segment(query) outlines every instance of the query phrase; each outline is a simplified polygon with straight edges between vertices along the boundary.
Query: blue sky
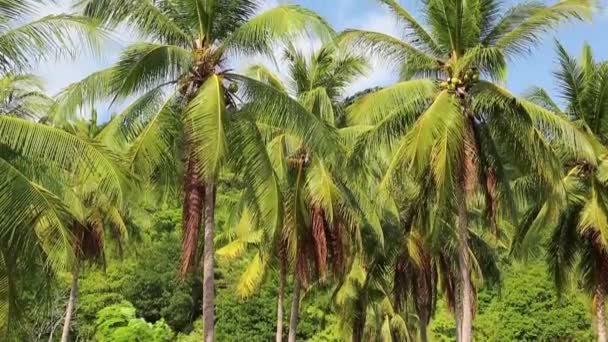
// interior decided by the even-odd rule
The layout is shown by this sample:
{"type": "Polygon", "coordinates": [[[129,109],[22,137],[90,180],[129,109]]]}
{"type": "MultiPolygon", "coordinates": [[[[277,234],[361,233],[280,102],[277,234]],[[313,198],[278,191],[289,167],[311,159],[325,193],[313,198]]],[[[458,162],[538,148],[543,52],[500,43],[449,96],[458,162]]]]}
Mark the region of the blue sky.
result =
{"type": "MultiPolygon", "coordinates": [[[[559,30],[546,34],[544,42],[529,56],[525,56],[514,61],[510,64],[507,86],[514,92],[520,94],[532,85],[542,86],[551,92],[556,92],[552,82],[551,71],[555,69],[554,39],[558,38],[570,52],[578,56],[582,44],[586,41],[592,45],[596,59],[608,58],[608,14],[605,12],[597,15],[592,23],[574,23],[563,25],[559,30]]],[[[316,11],[330,22],[338,31],[348,28],[358,28],[377,31],[399,36],[401,31],[391,13],[376,1],[370,0],[265,0],[264,7],[268,8],[283,3],[296,3],[316,11]]],[[[102,59],[97,59],[90,56],[83,56],[75,61],[59,63],[45,63],[36,69],[47,81],[48,90],[53,94],[71,82],[76,81],[94,71],[109,65],[116,59],[121,47],[127,44],[130,35],[121,35],[118,41],[106,47],[106,56],[102,59]]],[[[395,72],[376,62],[374,69],[367,78],[359,80],[349,89],[350,93],[373,86],[390,84],[396,80],[395,72]]],[[[69,7],[70,0],[56,0],[58,4],[41,9],[41,14],[57,13],[69,7]]],[[[398,0],[401,4],[415,14],[422,2],[414,0],[398,0]]],[[[241,68],[256,59],[237,61],[235,68],[241,68]]],[[[506,0],[506,4],[514,4],[519,2],[506,0]]],[[[311,47],[311,43],[303,43],[302,47],[311,47]]]]}
{"type": "MultiPolygon", "coordinates": [[[[541,86],[554,93],[555,91],[550,72],[555,69],[554,41],[556,37],[573,55],[578,56],[582,46],[585,41],[590,43],[597,59],[608,58],[608,13],[605,11],[595,16],[593,23],[583,23],[579,22],[565,24],[556,31],[548,33],[544,42],[528,56],[512,61],[509,70],[507,85],[513,92],[520,94],[532,85],[541,86]]],[[[390,12],[376,1],[372,0],[302,0],[294,2],[312,9],[319,13],[333,24],[338,31],[347,28],[372,27],[382,31],[398,35],[399,29],[393,20],[390,12]]],[[[414,0],[398,0],[400,4],[415,14],[423,2],[414,0]]],[[[505,4],[510,5],[523,2],[504,0],[505,4]]],[[[384,77],[377,80],[383,82],[387,81],[384,77]]]]}

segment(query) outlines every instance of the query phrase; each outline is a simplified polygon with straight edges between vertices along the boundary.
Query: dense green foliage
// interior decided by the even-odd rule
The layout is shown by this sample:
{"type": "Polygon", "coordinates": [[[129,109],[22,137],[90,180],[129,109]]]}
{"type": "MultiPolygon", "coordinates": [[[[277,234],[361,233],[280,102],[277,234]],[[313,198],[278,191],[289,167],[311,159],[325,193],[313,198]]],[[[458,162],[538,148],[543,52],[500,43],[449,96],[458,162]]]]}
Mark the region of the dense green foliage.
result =
{"type": "MultiPolygon", "coordinates": [[[[175,267],[179,264],[180,227],[180,210],[170,210],[154,214],[152,227],[143,237],[147,242],[122,260],[112,260],[105,271],[98,269],[87,270],[81,280],[81,293],[76,319],[76,335],[87,341],[94,336],[99,340],[134,341],[131,336],[144,336],[150,340],[164,341],[168,336],[182,342],[199,341],[202,334],[199,305],[193,305],[192,295],[199,291],[192,291],[192,281],[179,281],[175,267]],[[103,324],[111,321],[116,325],[103,324]]],[[[574,288],[559,297],[541,263],[504,265],[503,284],[498,288],[482,288],[478,296],[479,304],[474,328],[476,339],[484,341],[529,341],[569,339],[575,341],[586,341],[594,336],[588,309],[590,303],[574,288]]],[[[241,300],[233,294],[246,260],[238,264],[222,265],[216,274],[218,282],[218,313],[217,335],[223,341],[267,341],[273,338],[275,324],[277,284],[276,274],[270,274],[266,283],[251,299],[241,300]]],[[[319,342],[341,342],[338,317],[333,313],[327,291],[313,290],[304,297],[301,322],[298,327],[298,338],[304,341],[319,342]]],[[[430,333],[435,341],[455,341],[453,318],[441,301],[430,325],[430,333]]],[[[37,340],[27,335],[29,329],[40,329],[36,322],[29,322],[23,329],[23,339],[37,340]]]]}
{"type": "MultiPolygon", "coordinates": [[[[593,339],[593,331],[588,308],[590,304],[576,289],[570,290],[558,297],[551,280],[546,273],[542,264],[535,263],[524,265],[518,264],[506,267],[504,271],[504,282],[499,289],[482,289],[478,296],[479,303],[474,328],[476,340],[485,341],[553,341],[558,340],[587,341],[593,339]]],[[[454,341],[454,319],[444,311],[439,311],[429,328],[437,341],[454,341]]]]}

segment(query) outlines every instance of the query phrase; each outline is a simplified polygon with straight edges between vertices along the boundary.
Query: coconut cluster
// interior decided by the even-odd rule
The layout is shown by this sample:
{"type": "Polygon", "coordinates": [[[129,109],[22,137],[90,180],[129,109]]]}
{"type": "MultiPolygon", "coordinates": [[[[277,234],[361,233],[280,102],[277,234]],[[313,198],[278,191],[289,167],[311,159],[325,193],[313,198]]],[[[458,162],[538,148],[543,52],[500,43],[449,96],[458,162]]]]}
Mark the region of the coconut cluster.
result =
{"type": "Polygon", "coordinates": [[[479,80],[479,71],[475,68],[471,68],[464,73],[461,77],[452,74],[451,70],[448,70],[448,74],[450,75],[446,80],[441,82],[440,85],[441,89],[446,89],[450,91],[463,90],[469,89],[471,86],[479,80]]]}
{"type": "Polygon", "coordinates": [[[291,167],[295,168],[300,167],[300,166],[305,168],[309,166],[311,161],[311,157],[310,153],[305,147],[301,146],[293,154],[288,157],[288,163],[291,167]]]}

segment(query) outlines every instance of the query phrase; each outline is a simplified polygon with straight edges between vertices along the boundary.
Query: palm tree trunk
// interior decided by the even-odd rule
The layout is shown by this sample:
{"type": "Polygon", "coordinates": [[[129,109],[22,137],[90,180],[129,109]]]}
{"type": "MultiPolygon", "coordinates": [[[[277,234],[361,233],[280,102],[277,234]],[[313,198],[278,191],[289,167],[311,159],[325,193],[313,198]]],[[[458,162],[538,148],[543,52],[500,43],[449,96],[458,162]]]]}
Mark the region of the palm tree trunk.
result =
{"type": "Polygon", "coordinates": [[[459,257],[459,263],[461,286],[462,310],[461,321],[460,342],[471,342],[472,338],[472,292],[473,294],[470,276],[470,257],[468,251],[468,215],[466,203],[466,198],[463,192],[461,190],[458,206],[458,229],[459,245],[458,249],[459,257]]]}
{"type": "Polygon", "coordinates": [[[70,291],[69,298],[66,310],[65,319],[62,333],[61,342],[67,342],[69,338],[69,335],[72,317],[78,294],[78,280],[80,269],[80,262],[81,261],[77,260],[72,273],[72,281],[70,291]]]}
{"type": "Polygon", "coordinates": [[[358,299],[357,299],[355,316],[353,324],[352,341],[355,342],[363,342],[363,334],[366,321],[366,304],[367,300],[366,295],[367,294],[361,293],[358,299]]]}
{"type": "Polygon", "coordinates": [[[427,328],[427,324],[421,320],[419,322],[420,337],[420,341],[422,342],[426,342],[428,341],[427,328]]]}
{"type": "Polygon", "coordinates": [[[183,277],[192,269],[198,270],[198,249],[199,233],[204,203],[205,190],[197,174],[196,167],[196,161],[195,156],[191,155],[185,166],[184,189],[183,218],[183,226],[184,232],[182,242],[182,252],[180,264],[180,275],[183,277]]]}
{"type": "Polygon", "coordinates": [[[461,336],[462,327],[461,326],[461,319],[462,307],[460,304],[459,296],[460,291],[459,288],[457,294],[456,292],[455,305],[454,312],[455,320],[456,338],[456,342],[460,342],[461,336]]]}
{"type": "Polygon", "coordinates": [[[296,336],[298,320],[299,311],[300,293],[300,280],[296,275],[295,279],[294,286],[292,303],[290,315],[289,329],[288,342],[296,342],[296,336]]]}
{"type": "Polygon", "coordinates": [[[595,300],[596,310],[596,316],[597,332],[598,336],[597,341],[600,342],[608,342],[608,335],[606,330],[605,321],[605,315],[604,294],[604,290],[599,285],[596,290],[596,296],[595,300]]]}
{"type": "Polygon", "coordinates": [[[207,184],[205,191],[205,226],[204,231],[203,280],[203,311],[204,333],[204,342],[214,342],[214,252],[214,236],[215,224],[214,220],[215,200],[215,188],[214,184],[207,184]]]}
{"type": "Polygon", "coordinates": [[[282,257],[279,263],[279,286],[277,306],[277,319],[276,338],[276,342],[282,342],[283,328],[284,303],[285,278],[285,263],[282,257]]]}

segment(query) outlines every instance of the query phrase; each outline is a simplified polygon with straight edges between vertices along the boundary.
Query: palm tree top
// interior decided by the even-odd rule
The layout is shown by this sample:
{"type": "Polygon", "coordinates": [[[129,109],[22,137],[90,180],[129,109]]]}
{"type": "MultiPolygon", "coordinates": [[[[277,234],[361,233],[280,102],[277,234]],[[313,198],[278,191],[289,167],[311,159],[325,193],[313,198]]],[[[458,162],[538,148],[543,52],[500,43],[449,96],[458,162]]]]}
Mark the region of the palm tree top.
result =
{"type": "Polygon", "coordinates": [[[543,33],[566,20],[573,19],[590,19],[594,5],[594,0],[571,0],[559,1],[552,5],[546,5],[540,2],[528,2],[516,5],[505,10],[501,2],[494,0],[459,1],[451,0],[429,0],[423,2],[424,21],[420,21],[395,0],[378,0],[391,10],[398,20],[403,31],[403,40],[386,34],[361,30],[351,29],[342,33],[341,40],[383,57],[388,62],[402,68],[402,78],[408,78],[430,74],[462,78],[471,67],[476,67],[484,76],[494,79],[503,79],[506,75],[506,61],[530,52],[531,48],[541,42],[543,33]]]}

